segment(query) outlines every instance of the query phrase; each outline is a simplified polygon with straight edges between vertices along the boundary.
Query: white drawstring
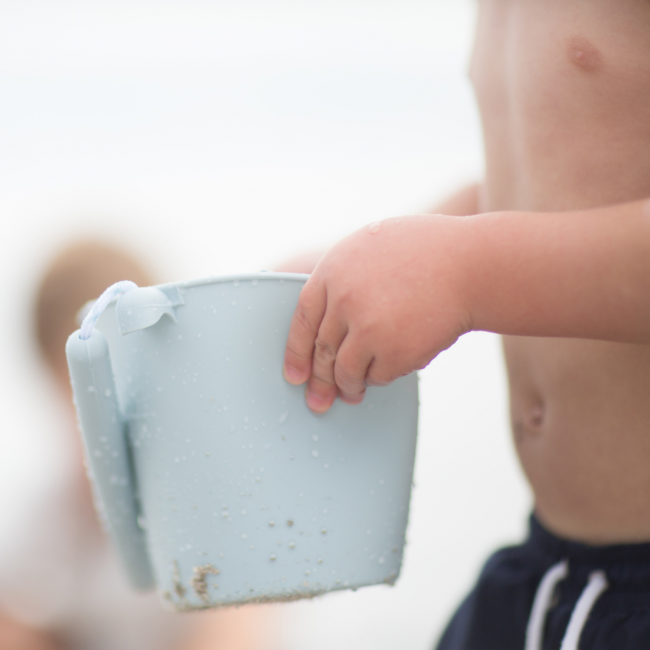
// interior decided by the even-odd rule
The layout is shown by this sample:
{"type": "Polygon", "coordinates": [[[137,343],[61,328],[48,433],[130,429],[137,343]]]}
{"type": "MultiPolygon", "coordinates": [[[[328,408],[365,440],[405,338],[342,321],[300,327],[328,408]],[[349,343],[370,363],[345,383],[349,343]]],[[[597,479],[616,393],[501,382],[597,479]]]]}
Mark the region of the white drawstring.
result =
{"type": "Polygon", "coordinates": [[[560,650],[578,650],[578,646],[581,634],[590,613],[598,598],[608,587],[608,582],[605,573],[601,571],[594,571],[589,577],[588,583],[577,602],[570,619],[560,650]]]}
{"type": "Polygon", "coordinates": [[[526,634],[525,650],[541,650],[544,624],[551,604],[556,585],[568,575],[568,562],[565,560],[550,568],[543,577],[539,584],[534,600],[529,619],[526,634]]]}
{"type": "MultiPolygon", "coordinates": [[[[541,650],[545,620],[550,608],[556,585],[568,575],[568,562],[564,560],[550,568],[543,577],[538,587],[534,600],[526,632],[525,650],[541,650]]],[[[596,571],[590,574],[588,582],[574,608],[561,645],[560,650],[577,650],[581,634],[590,613],[598,598],[609,587],[605,573],[601,571],[596,571]]]]}

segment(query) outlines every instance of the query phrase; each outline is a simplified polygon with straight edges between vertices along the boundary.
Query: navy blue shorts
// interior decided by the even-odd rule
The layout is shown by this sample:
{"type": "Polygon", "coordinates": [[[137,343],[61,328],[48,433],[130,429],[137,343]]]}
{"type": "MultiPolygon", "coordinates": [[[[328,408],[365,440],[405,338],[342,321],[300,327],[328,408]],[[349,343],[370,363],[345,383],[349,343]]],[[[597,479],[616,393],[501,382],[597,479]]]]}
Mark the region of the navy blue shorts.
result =
{"type": "Polygon", "coordinates": [[[543,528],[536,518],[531,516],[529,537],[522,545],[503,549],[495,553],[486,563],[475,587],[460,607],[440,639],[437,650],[524,650],[533,602],[545,611],[538,618],[538,647],[544,650],[559,650],[570,623],[573,628],[579,627],[574,645],[564,646],[590,650],[650,650],[650,543],[606,546],[589,546],[559,539],[543,528]],[[553,583],[547,590],[546,604],[537,604],[544,596],[538,596],[543,580],[548,584],[553,583]]]}

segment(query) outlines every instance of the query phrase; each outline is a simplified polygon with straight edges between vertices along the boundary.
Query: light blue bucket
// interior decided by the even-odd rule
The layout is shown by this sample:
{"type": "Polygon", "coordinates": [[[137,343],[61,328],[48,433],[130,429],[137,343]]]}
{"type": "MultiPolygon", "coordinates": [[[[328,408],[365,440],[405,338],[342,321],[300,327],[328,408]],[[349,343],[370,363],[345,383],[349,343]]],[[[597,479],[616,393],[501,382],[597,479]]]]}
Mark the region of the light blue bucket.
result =
{"type": "Polygon", "coordinates": [[[283,354],[292,314],[307,275],[259,273],[131,289],[109,303],[84,341],[76,331],[68,340],[67,353],[76,405],[98,503],[135,587],[154,588],[177,610],[266,601],[290,600],[335,590],[396,581],[400,570],[405,538],[417,434],[418,392],[415,373],[387,387],[369,388],[362,405],[351,406],[338,401],[326,415],[314,415],[305,404],[303,387],[290,386],[282,377],[283,354]]]}

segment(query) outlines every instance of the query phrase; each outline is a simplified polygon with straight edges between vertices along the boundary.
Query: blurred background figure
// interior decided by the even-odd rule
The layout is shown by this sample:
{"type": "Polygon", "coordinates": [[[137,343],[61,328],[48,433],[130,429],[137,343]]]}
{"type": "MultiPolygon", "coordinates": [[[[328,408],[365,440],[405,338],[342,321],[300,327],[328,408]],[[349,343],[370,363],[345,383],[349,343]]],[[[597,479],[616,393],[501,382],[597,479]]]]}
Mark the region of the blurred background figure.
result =
{"type": "Polygon", "coordinates": [[[104,289],[116,281],[128,279],[143,287],[155,283],[149,272],[124,250],[95,241],[79,241],[63,249],[46,269],[38,287],[33,308],[34,341],[64,408],[68,436],[59,441],[64,450],[63,460],[33,501],[20,530],[11,530],[12,543],[0,556],[0,649],[5,650],[166,650],[263,650],[262,639],[268,638],[267,609],[248,607],[201,614],[181,615],[166,611],[154,594],[140,594],[132,590],[106,535],[100,526],[93,507],[90,486],[84,471],[81,438],[78,434],[65,355],[65,343],[70,333],[77,329],[76,315],[86,302],[99,296],[104,289]]]}

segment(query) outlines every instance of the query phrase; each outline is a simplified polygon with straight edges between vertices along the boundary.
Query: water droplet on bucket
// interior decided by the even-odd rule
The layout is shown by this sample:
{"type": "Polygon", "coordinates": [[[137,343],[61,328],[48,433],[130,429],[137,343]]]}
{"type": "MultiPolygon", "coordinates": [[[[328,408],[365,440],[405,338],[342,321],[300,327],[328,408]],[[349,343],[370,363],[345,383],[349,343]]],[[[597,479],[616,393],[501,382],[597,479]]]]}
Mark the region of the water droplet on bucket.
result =
{"type": "Polygon", "coordinates": [[[371,234],[375,234],[379,232],[381,228],[381,222],[377,221],[379,222],[375,222],[368,227],[368,232],[371,234]]]}
{"type": "Polygon", "coordinates": [[[286,521],[288,527],[292,527],[294,523],[292,519],[288,519],[287,522],[286,521]]]}
{"type": "Polygon", "coordinates": [[[112,393],[111,389],[109,388],[108,387],[105,391],[105,395],[106,397],[110,397],[112,393]]]}
{"type": "Polygon", "coordinates": [[[288,545],[289,548],[293,550],[296,547],[295,542],[291,541],[290,541],[288,545]]]}
{"type": "Polygon", "coordinates": [[[312,572],[308,569],[306,569],[304,573],[307,576],[309,576],[311,573],[312,572]]]}
{"type": "Polygon", "coordinates": [[[315,458],[319,456],[319,454],[318,450],[315,449],[311,451],[311,456],[315,458]]]}
{"type": "Polygon", "coordinates": [[[315,442],[318,442],[319,438],[317,434],[313,434],[312,436],[312,440],[315,442]]]}
{"type": "Polygon", "coordinates": [[[269,526],[272,527],[276,526],[275,525],[275,521],[274,520],[270,520],[269,522],[269,526]]]}
{"type": "Polygon", "coordinates": [[[239,287],[239,283],[240,284],[238,280],[234,280],[233,283],[233,287],[239,287]]]}
{"type": "Polygon", "coordinates": [[[271,562],[272,561],[274,561],[278,558],[277,557],[275,554],[271,554],[269,558],[271,562]]]}
{"type": "Polygon", "coordinates": [[[288,415],[288,412],[285,412],[281,414],[279,418],[279,424],[283,424],[287,419],[288,415]]]}
{"type": "Polygon", "coordinates": [[[327,530],[324,528],[320,531],[323,535],[327,534],[327,530]]]}
{"type": "Polygon", "coordinates": [[[252,286],[256,286],[258,285],[258,281],[257,279],[253,279],[251,282],[252,286]]]}
{"type": "Polygon", "coordinates": [[[385,559],[382,555],[378,560],[378,564],[383,565],[385,563],[385,559]]]}

